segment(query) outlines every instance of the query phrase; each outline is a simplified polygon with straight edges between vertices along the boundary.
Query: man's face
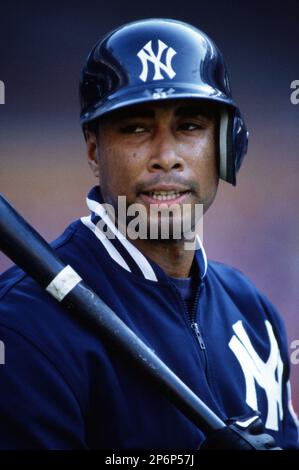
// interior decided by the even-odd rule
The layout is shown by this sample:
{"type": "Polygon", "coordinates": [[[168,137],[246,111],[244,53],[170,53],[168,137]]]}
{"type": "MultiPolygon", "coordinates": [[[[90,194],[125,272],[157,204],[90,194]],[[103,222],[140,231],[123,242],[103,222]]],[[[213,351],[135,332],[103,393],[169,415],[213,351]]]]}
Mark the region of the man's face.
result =
{"type": "Polygon", "coordinates": [[[161,102],[153,102],[124,108],[101,118],[97,135],[87,131],[87,147],[89,162],[94,174],[98,177],[104,201],[117,208],[117,196],[126,196],[127,206],[136,203],[142,204],[150,215],[150,204],[177,204],[181,205],[186,204],[203,204],[204,212],[209,208],[216,194],[218,183],[218,159],[215,142],[218,125],[216,106],[203,100],[173,100],[161,102]]]}

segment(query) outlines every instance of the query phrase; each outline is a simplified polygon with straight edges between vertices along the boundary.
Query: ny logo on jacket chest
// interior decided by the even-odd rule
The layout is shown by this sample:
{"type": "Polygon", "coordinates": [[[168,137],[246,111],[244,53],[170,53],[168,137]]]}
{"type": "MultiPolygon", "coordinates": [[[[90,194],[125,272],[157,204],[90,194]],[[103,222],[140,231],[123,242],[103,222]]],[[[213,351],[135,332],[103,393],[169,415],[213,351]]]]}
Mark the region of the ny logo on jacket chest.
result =
{"type": "Polygon", "coordinates": [[[258,410],[258,403],[256,389],[256,384],[263,388],[266,395],[268,407],[267,417],[265,427],[277,431],[279,427],[278,420],[282,420],[283,416],[282,397],[282,386],[283,364],[275,337],[270,322],[266,320],[265,324],[270,344],[270,353],[266,363],[261,359],[253,347],[241,321],[236,322],[233,326],[234,334],[230,340],[229,345],[239,362],[244,375],[246,387],[246,402],[253,410],[258,410]]]}
{"type": "Polygon", "coordinates": [[[139,51],[137,55],[141,61],[143,69],[139,77],[143,82],[147,81],[148,77],[148,62],[151,62],[154,66],[154,71],[153,80],[161,80],[165,78],[160,71],[164,71],[170,79],[173,79],[176,74],[172,67],[172,60],[176,52],[173,48],[168,46],[162,41],[158,39],[158,50],[156,56],[154,52],[152,46],[152,41],[150,41],[139,51]],[[166,63],[162,63],[162,55],[165,50],[165,57],[166,63]]]}

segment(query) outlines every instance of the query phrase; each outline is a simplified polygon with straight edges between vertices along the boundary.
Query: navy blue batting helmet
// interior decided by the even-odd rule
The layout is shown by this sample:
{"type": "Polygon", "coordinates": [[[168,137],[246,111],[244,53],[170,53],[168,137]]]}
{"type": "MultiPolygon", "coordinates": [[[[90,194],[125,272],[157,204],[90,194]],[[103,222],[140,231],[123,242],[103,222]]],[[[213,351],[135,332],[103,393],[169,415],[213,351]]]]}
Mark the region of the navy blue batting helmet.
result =
{"type": "Polygon", "coordinates": [[[171,19],[145,19],[122,26],[108,34],[94,46],[88,57],[82,72],[80,87],[81,115],[80,120],[83,128],[92,121],[105,114],[123,107],[145,102],[168,99],[188,98],[193,99],[205,99],[218,102],[220,106],[220,121],[219,150],[220,160],[219,169],[220,177],[232,184],[236,185],[236,174],[240,167],[247,150],[248,134],[244,121],[238,108],[232,98],[227,71],[222,55],[212,40],[205,34],[191,25],[171,19]]]}

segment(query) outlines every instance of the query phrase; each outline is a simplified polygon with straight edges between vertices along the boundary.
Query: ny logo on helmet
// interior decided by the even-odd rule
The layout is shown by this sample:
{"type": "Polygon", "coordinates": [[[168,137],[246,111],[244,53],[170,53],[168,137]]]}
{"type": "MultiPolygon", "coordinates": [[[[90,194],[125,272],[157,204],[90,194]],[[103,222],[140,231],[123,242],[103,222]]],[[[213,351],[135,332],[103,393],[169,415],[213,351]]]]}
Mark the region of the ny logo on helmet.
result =
{"type": "Polygon", "coordinates": [[[153,63],[154,67],[154,73],[153,80],[161,80],[165,78],[162,74],[161,70],[167,74],[170,79],[174,78],[176,74],[172,67],[171,63],[174,56],[177,52],[173,48],[168,46],[162,41],[158,39],[158,51],[156,56],[154,53],[152,47],[152,41],[150,41],[139,51],[137,55],[141,61],[143,69],[139,77],[143,82],[147,81],[148,77],[148,62],[153,63]],[[161,61],[162,54],[167,49],[166,56],[166,64],[161,61]]]}

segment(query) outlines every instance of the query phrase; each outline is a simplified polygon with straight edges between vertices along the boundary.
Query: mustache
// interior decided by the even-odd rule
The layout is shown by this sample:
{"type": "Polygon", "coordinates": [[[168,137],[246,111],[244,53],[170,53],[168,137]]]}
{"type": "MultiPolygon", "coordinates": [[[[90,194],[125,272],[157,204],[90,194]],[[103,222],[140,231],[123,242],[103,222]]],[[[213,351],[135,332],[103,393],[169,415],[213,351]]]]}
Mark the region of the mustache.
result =
{"type": "Polygon", "coordinates": [[[188,180],[179,176],[174,176],[166,178],[162,175],[156,175],[156,176],[145,182],[136,183],[135,188],[137,194],[147,191],[147,189],[151,187],[156,186],[163,183],[164,184],[176,186],[176,185],[184,187],[187,190],[195,193],[200,195],[200,189],[198,181],[194,180],[188,180]]]}

